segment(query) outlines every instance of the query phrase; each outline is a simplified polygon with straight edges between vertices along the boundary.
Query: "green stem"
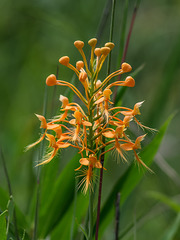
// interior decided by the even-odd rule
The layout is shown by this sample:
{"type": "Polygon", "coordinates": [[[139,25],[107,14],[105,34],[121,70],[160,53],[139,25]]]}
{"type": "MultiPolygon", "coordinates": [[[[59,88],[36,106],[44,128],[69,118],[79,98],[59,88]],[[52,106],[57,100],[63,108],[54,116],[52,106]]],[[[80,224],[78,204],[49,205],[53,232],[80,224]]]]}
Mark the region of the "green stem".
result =
{"type": "Polygon", "coordinates": [[[89,188],[89,240],[92,240],[93,238],[93,192],[91,188],[89,188]]]}

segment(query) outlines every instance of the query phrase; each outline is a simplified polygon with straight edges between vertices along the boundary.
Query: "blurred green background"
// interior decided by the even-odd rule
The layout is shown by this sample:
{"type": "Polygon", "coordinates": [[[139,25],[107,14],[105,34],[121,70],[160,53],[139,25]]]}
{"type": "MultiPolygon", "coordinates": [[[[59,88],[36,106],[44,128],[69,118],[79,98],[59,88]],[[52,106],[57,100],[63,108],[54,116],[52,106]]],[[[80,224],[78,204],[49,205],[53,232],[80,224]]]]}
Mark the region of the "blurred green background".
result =
{"type": "MultiPolygon", "coordinates": [[[[0,142],[5,158],[12,186],[15,201],[22,211],[27,214],[36,179],[36,172],[34,160],[37,154],[37,149],[24,153],[24,148],[38,138],[39,130],[39,123],[33,113],[42,114],[45,88],[45,80],[48,75],[57,72],[58,60],[61,56],[68,55],[72,64],[81,59],[73,44],[74,40],[82,40],[86,43],[91,38],[97,36],[99,25],[106,4],[105,0],[77,1],[70,0],[32,1],[19,0],[15,2],[8,0],[0,0],[1,13],[0,24],[0,116],[0,142]]],[[[122,102],[126,106],[133,107],[134,103],[145,100],[141,110],[142,114],[141,120],[144,124],[157,129],[165,122],[169,115],[176,112],[153,164],[152,168],[155,174],[146,174],[141,182],[126,202],[121,213],[121,231],[131,222],[146,211],[146,215],[135,232],[123,239],[145,239],[161,239],[165,230],[175,219],[175,213],[169,208],[149,195],[149,191],[157,191],[164,194],[169,198],[174,199],[180,204],[180,146],[180,115],[179,111],[180,99],[180,1],[176,0],[142,1],[137,14],[130,42],[126,61],[131,64],[134,70],[144,63],[144,68],[136,77],[136,87],[127,90],[122,102]]],[[[113,50],[111,71],[118,69],[117,60],[119,52],[119,43],[124,5],[124,1],[116,1],[115,22],[113,41],[116,45],[113,50]]],[[[48,119],[57,111],[61,104],[58,100],[59,94],[64,94],[65,88],[55,89],[47,88],[48,96],[47,115],[48,119]]],[[[113,162],[107,164],[108,171],[105,176],[104,184],[108,188],[103,190],[105,196],[111,188],[111,184],[116,178],[121,170],[122,164],[118,166],[113,162]]],[[[110,17],[108,17],[99,42],[99,47],[109,40],[109,33],[110,17]]],[[[59,79],[71,80],[73,74],[63,66],[59,66],[59,79]]],[[[7,185],[2,166],[0,161],[0,186],[7,190],[7,185]]],[[[127,28],[128,30],[135,1],[129,1],[127,28]]],[[[104,240],[113,238],[114,222],[105,232],[104,240]]],[[[89,54],[87,46],[84,51],[89,54]]],[[[64,166],[62,162],[60,169],[64,166]]]]}

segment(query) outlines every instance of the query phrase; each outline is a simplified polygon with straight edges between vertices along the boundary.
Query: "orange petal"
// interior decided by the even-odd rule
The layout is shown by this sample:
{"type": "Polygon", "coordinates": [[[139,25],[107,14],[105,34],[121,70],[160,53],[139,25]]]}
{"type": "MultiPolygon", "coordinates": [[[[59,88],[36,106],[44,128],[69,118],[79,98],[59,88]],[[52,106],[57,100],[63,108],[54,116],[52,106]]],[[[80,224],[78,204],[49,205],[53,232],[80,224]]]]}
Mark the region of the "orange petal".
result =
{"type": "Polygon", "coordinates": [[[68,143],[58,142],[60,143],[57,143],[58,148],[66,148],[70,146],[72,144],[68,143]]]}
{"type": "Polygon", "coordinates": [[[144,140],[144,139],[147,134],[140,136],[136,139],[134,146],[134,149],[141,149],[141,145],[140,142],[144,140]]]}
{"type": "Polygon", "coordinates": [[[104,101],[104,97],[101,97],[100,99],[95,102],[95,104],[98,104],[103,102],[104,101]]]}
{"type": "Polygon", "coordinates": [[[35,114],[41,122],[41,124],[40,128],[42,128],[46,129],[47,127],[47,125],[45,117],[41,115],[35,114]]]}
{"type": "Polygon", "coordinates": [[[83,119],[83,125],[88,126],[92,126],[92,123],[91,123],[87,121],[84,121],[83,119]]]}
{"type": "Polygon", "coordinates": [[[89,165],[89,161],[88,158],[81,158],[79,162],[80,162],[81,166],[82,165],[88,166],[89,165]]]}
{"type": "Polygon", "coordinates": [[[98,161],[95,163],[95,167],[98,168],[102,168],[102,164],[98,161]]]}
{"type": "Polygon", "coordinates": [[[38,144],[39,143],[44,139],[45,135],[45,132],[37,141],[29,145],[25,148],[25,151],[27,151],[31,148],[38,144]]]}
{"type": "Polygon", "coordinates": [[[36,165],[36,167],[42,165],[49,163],[54,157],[56,154],[58,150],[58,148],[56,148],[51,152],[49,152],[51,153],[46,156],[44,157],[47,158],[47,159],[40,163],[36,165]],[[50,158],[49,156],[50,154],[50,158]]]}
{"type": "Polygon", "coordinates": [[[55,130],[59,128],[59,125],[57,124],[52,124],[48,123],[47,125],[47,129],[50,130],[55,130]]]}
{"type": "Polygon", "coordinates": [[[65,109],[61,109],[64,110],[69,110],[76,111],[78,109],[76,107],[70,106],[66,106],[65,109]]]}
{"type": "Polygon", "coordinates": [[[126,144],[122,144],[120,145],[123,150],[128,151],[133,150],[133,148],[134,144],[132,143],[124,143],[126,144]]]}
{"type": "Polygon", "coordinates": [[[131,116],[125,116],[123,120],[123,122],[126,128],[127,127],[129,126],[129,122],[134,118],[131,116]]]}
{"type": "Polygon", "coordinates": [[[145,167],[149,172],[153,173],[153,171],[142,161],[134,149],[134,154],[136,159],[138,163],[145,167]]]}
{"type": "Polygon", "coordinates": [[[75,119],[71,119],[69,122],[70,124],[75,125],[76,124],[76,120],[75,119]]]}
{"type": "Polygon", "coordinates": [[[134,107],[133,114],[136,115],[140,115],[141,114],[139,109],[143,103],[144,101],[140,102],[139,102],[134,105],[134,107]]]}
{"type": "Polygon", "coordinates": [[[102,135],[108,138],[114,138],[115,137],[115,133],[111,131],[107,131],[107,132],[102,133],[102,135]]]}
{"type": "Polygon", "coordinates": [[[133,110],[131,111],[121,111],[121,115],[122,114],[126,116],[132,116],[133,112],[133,110]]]}
{"type": "Polygon", "coordinates": [[[69,103],[69,99],[66,97],[62,95],[60,95],[59,99],[62,103],[62,108],[65,108],[69,103]]]}
{"type": "Polygon", "coordinates": [[[47,134],[46,132],[46,136],[47,138],[46,139],[50,142],[49,145],[49,147],[54,147],[52,148],[56,147],[56,141],[55,137],[51,134],[47,134]]]}
{"type": "Polygon", "coordinates": [[[67,135],[63,134],[62,134],[60,138],[57,142],[57,143],[61,142],[65,140],[69,140],[71,137],[67,135]]]}

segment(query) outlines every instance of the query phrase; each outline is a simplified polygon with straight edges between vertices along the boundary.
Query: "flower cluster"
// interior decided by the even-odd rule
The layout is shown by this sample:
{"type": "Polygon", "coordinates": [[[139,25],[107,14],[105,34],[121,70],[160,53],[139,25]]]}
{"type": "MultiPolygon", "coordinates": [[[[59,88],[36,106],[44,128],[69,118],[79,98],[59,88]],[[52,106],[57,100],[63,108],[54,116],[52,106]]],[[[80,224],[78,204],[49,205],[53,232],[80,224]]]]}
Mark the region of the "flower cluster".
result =
{"type": "Polygon", "coordinates": [[[61,109],[62,115],[54,117],[52,121],[47,122],[44,116],[35,114],[41,122],[40,128],[44,128],[44,132],[38,141],[26,147],[27,150],[39,143],[45,138],[49,143],[50,152],[44,156],[43,161],[37,165],[48,164],[54,157],[59,149],[71,147],[77,148],[81,157],[79,161],[81,166],[77,170],[81,169],[83,178],[80,183],[83,187],[85,194],[88,188],[92,183],[94,168],[98,169],[103,168],[101,161],[102,155],[113,150],[117,151],[121,159],[128,162],[124,152],[133,151],[135,158],[138,163],[149,169],[137,154],[137,150],[141,148],[141,142],[144,138],[146,134],[138,137],[134,142],[127,136],[126,131],[128,129],[130,121],[134,121],[142,128],[147,128],[137,120],[137,115],[140,115],[140,108],[143,102],[139,102],[134,105],[133,109],[120,106],[114,107],[111,98],[113,86],[119,86],[134,87],[135,83],[134,79],[130,75],[123,81],[115,81],[110,83],[111,79],[124,73],[129,73],[132,69],[128,63],[123,63],[120,69],[112,73],[102,81],[97,78],[104,62],[108,55],[114,47],[114,44],[110,42],[106,43],[104,47],[96,48],[97,40],[94,38],[87,41],[91,48],[91,54],[89,66],[83,50],[84,45],[84,41],[75,41],[74,44],[78,50],[82,57],[82,61],[76,62],[76,67],[71,64],[68,56],[61,57],[59,60],[60,63],[74,71],[83,86],[83,92],[77,89],[77,87],[67,81],[62,80],[58,80],[54,74],[47,77],[46,84],[49,86],[59,85],[68,87],[76,94],[83,104],[81,105],[75,102],[69,102],[68,98],[61,94],[59,99],[62,103],[61,109]]]}

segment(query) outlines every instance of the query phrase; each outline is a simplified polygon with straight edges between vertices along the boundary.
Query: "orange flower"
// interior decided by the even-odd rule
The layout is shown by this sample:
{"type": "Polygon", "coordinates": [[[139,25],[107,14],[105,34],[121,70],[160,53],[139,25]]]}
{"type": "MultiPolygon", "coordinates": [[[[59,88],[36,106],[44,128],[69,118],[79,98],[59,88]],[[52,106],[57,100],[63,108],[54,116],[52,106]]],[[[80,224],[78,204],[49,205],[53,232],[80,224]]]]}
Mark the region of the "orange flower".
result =
{"type": "Polygon", "coordinates": [[[121,144],[121,148],[125,150],[125,151],[129,151],[133,150],[135,157],[138,163],[145,167],[147,169],[151,172],[153,171],[140,159],[140,158],[136,152],[137,149],[141,149],[141,141],[143,141],[146,135],[147,134],[140,136],[136,139],[135,143],[130,142],[128,143],[121,144]]]}
{"type": "MultiPolygon", "coordinates": [[[[125,126],[124,125],[120,126],[119,126],[115,129],[117,130],[111,129],[109,130],[111,131],[106,131],[106,128],[105,131],[107,132],[104,132],[101,134],[108,138],[113,138],[115,139],[115,143],[114,148],[113,146],[110,150],[116,149],[117,151],[120,155],[123,160],[127,161],[127,160],[124,155],[122,151],[121,144],[120,146],[119,139],[122,138],[124,136],[125,126]]],[[[109,151],[108,149],[106,152],[109,151]]]]}
{"type": "Polygon", "coordinates": [[[53,150],[46,155],[44,157],[42,162],[36,165],[37,166],[46,164],[50,162],[55,156],[58,150],[62,148],[66,148],[70,146],[71,144],[66,142],[62,142],[66,139],[64,137],[60,138],[57,142],[54,136],[50,134],[47,134],[46,132],[46,138],[49,142],[49,147],[53,148],[53,150]]]}
{"type": "Polygon", "coordinates": [[[76,126],[76,128],[74,134],[72,138],[72,141],[76,141],[77,140],[81,129],[81,124],[83,127],[83,131],[85,143],[86,149],[87,147],[87,138],[86,127],[88,127],[92,126],[92,123],[89,122],[84,120],[83,118],[83,114],[79,111],[78,110],[74,112],[74,116],[75,118],[70,120],[69,123],[76,126]]]}
{"type": "Polygon", "coordinates": [[[80,188],[82,184],[84,184],[83,188],[83,192],[86,194],[87,191],[89,186],[92,188],[92,184],[93,172],[93,168],[102,168],[102,165],[99,160],[98,162],[96,155],[95,157],[94,154],[89,155],[89,158],[81,158],[79,162],[80,162],[81,166],[77,169],[75,171],[79,170],[82,166],[88,166],[88,169],[83,171],[83,174],[79,176],[84,176],[84,178],[80,181],[79,186],[80,188]]]}

